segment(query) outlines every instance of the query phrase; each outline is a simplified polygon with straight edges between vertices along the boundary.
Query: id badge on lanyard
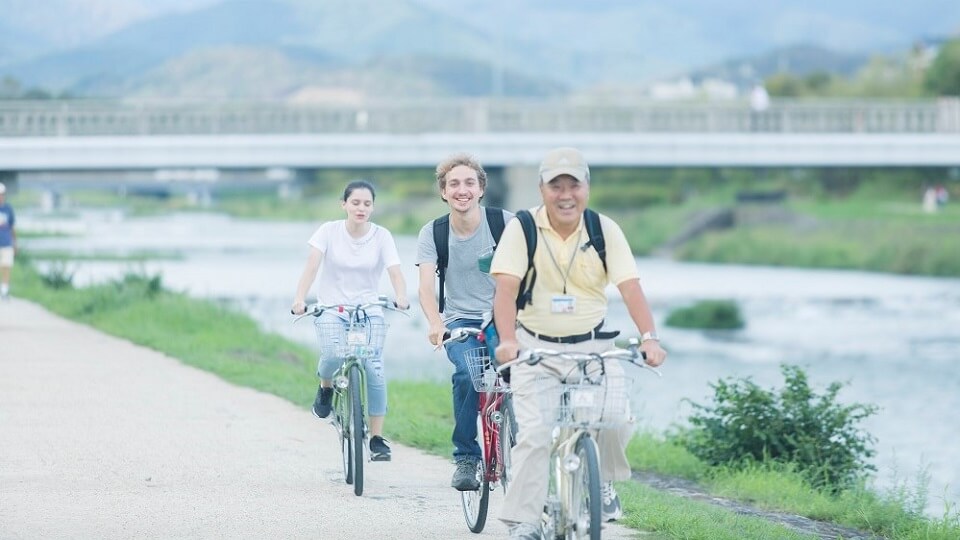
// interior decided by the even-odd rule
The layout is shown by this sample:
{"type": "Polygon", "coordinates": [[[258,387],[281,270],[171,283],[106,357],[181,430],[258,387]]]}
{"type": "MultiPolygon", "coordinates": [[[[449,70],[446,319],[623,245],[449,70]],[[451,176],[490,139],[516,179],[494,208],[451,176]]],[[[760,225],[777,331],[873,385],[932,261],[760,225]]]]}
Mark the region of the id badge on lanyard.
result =
{"type": "Polygon", "coordinates": [[[551,312],[555,314],[574,313],[576,306],[576,298],[571,295],[554,295],[551,299],[551,312]]]}

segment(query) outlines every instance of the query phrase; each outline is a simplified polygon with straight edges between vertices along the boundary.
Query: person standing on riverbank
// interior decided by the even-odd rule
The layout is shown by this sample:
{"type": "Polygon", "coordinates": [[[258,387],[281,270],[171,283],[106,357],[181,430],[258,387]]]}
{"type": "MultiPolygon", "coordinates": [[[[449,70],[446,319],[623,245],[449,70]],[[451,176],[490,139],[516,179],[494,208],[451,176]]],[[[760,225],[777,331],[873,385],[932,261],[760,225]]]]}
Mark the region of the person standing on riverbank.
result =
{"type": "Polygon", "coordinates": [[[9,283],[17,246],[15,226],[15,214],[13,208],[6,200],[6,186],[0,182],[0,299],[5,299],[9,297],[9,283]]]}
{"type": "MultiPolygon", "coordinates": [[[[375,191],[373,185],[365,181],[354,181],[347,185],[344,191],[341,205],[346,213],[346,219],[322,224],[308,241],[310,248],[305,267],[298,284],[291,311],[295,314],[304,314],[306,309],[305,298],[311,286],[315,284],[318,304],[354,305],[378,301],[378,285],[384,269],[388,272],[395,294],[397,308],[405,309],[409,307],[405,280],[400,269],[400,259],[394,238],[388,230],[369,221],[374,209],[375,191]]],[[[365,358],[371,434],[370,445],[371,459],[375,461],[390,461],[392,452],[382,436],[387,404],[387,392],[382,357],[365,358]]],[[[331,378],[343,362],[342,358],[324,356],[322,352],[316,373],[321,379],[312,409],[317,418],[325,418],[331,413],[333,390],[331,378]]],[[[332,312],[326,312],[317,319],[318,323],[340,322],[345,325],[349,323],[332,312]]],[[[367,313],[372,322],[382,324],[382,310],[374,308],[367,313]]]]}
{"type": "MultiPolygon", "coordinates": [[[[495,246],[506,222],[514,215],[498,208],[484,208],[479,205],[486,188],[487,177],[482,165],[474,158],[466,154],[456,154],[441,162],[436,169],[436,180],[441,198],[449,205],[450,213],[425,224],[418,235],[419,299],[422,310],[429,323],[428,340],[435,346],[442,342],[444,333],[452,329],[465,327],[480,328],[484,321],[484,316],[492,311],[494,280],[488,273],[495,246]],[[435,286],[439,274],[440,297],[435,296],[435,286]],[[438,256],[445,249],[446,257],[438,256]],[[445,246],[436,245],[445,240],[445,246]]],[[[451,378],[454,419],[455,423],[452,438],[456,467],[450,486],[461,491],[478,490],[477,465],[482,456],[477,437],[478,396],[472,384],[465,357],[467,350],[482,346],[474,336],[464,342],[446,344],[446,353],[455,370],[451,378]]]]}
{"type": "MultiPolygon", "coordinates": [[[[608,308],[606,284],[616,285],[640,337],[640,346],[650,366],[660,366],[668,353],[661,348],[652,314],[640,284],[636,263],[622,229],[609,217],[597,214],[603,240],[602,245],[591,237],[587,224],[590,171],[582,153],[575,148],[563,147],[549,151],[540,164],[538,182],[544,204],[529,211],[536,226],[537,244],[531,260],[528,255],[526,238],[519,218],[508,224],[490,269],[495,278],[494,318],[500,339],[495,355],[500,364],[517,358],[520,349],[550,349],[573,352],[598,353],[614,348],[613,338],[619,333],[603,330],[608,308]],[[531,288],[532,297],[518,304],[521,282],[531,269],[536,273],[531,288]]],[[[552,424],[542,414],[539,394],[559,384],[559,375],[569,369],[561,359],[546,359],[535,365],[521,363],[511,367],[511,385],[518,430],[517,442],[512,452],[512,478],[505,496],[501,518],[510,528],[511,538],[532,540],[540,538],[540,519],[548,489],[548,468],[552,424]]],[[[612,482],[630,479],[631,469],[624,451],[633,431],[628,423],[620,428],[600,430],[597,439],[600,454],[603,521],[618,520],[623,512],[612,482]]],[[[615,361],[605,365],[607,376],[622,376],[623,367],[615,361]]]]}

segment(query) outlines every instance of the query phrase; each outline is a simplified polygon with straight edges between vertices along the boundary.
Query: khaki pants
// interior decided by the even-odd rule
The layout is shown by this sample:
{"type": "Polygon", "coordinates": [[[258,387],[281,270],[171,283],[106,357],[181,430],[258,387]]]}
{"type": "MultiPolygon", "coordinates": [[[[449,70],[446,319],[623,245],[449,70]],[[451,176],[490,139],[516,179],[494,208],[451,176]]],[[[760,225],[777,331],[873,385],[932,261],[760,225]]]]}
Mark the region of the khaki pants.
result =
{"type": "MultiPolygon", "coordinates": [[[[550,357],[533,366],[522,364],[511,367],[511,382],[513,405],[518,426],[518,438],[511,454],[511,478],[503,505],[501,520],[515,522],[539,523],[546,498],[549,480],[549,456],[552,444],[552,423],[544,421],[540,393],[557,394],[544,385],[543,377],[558,381],[557,377],[570,371],[572,362],[550,357]]],[[[633,433],[633,424],[625,424],[618,429],[600,430],[597,439],[600,455],[602,483],[630,479],[631,470],[625,454],[625,448],[633,433]]],[[[613,347],[613,340],[595,340],[574,344],[557,344],[538,340],[522,329],[518,329],[517,336],[521,349],[541,348],[568,352],[605,352],[613,347]]],[[[619,361],[607,362],[607,374],[613,377],[622,376],[623,370],[619,361]]]]}

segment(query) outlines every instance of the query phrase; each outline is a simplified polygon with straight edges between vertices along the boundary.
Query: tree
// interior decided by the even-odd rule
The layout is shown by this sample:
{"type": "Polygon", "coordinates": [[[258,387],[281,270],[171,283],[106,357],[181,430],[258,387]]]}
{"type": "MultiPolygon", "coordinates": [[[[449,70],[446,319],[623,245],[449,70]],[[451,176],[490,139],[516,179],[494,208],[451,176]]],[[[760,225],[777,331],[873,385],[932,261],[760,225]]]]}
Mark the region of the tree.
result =
{"type": "Polygon", "coordinates": [[[944,43],[926,74],[925,83],[927,89],[937,95],[944,96],[950,95],[955,96],[960,96],[960,38],[955,38],[944,43]]]}

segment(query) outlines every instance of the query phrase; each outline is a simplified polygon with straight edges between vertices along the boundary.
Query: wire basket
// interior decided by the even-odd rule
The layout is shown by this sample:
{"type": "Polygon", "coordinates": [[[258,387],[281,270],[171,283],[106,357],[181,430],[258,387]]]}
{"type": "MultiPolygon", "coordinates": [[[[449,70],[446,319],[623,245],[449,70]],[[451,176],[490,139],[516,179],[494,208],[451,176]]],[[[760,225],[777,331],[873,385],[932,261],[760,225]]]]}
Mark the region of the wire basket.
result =
{"type": "Polygon", "coordinates": [[[348,324],[337,322],[322,321],[318,320],[315,324],[322,356],[328,358],[340,358],[355,357],[362,359],[377,357],[381,355],[388,326],[385,322],[365,320],[348,324]]]}
{"type": "Polygon", "coordinates": [[[495,369],[490,360],[488,348],[484,346],[476,348],[468,349],[465,353],[465,360],[474,387],[477,392],[509,392],[509,386],[495,369]]]}
{"type": "Polygon", "coordinates": [[[541,406],[545,419],[560,427],[575,427],[596,429],[617,427],[633,421],[635,417],[632,405],[631,393],[633,380],[629,377],[617,376],[607,376],[602,379],[606,384],[579,383],[560,383],[554,378],[545,378],[538,379],[541,406]]]}

